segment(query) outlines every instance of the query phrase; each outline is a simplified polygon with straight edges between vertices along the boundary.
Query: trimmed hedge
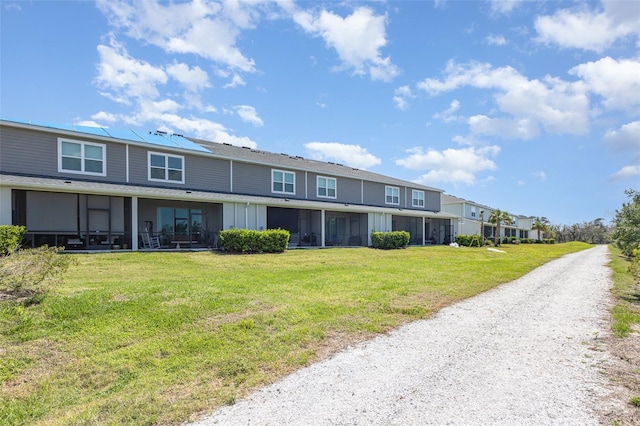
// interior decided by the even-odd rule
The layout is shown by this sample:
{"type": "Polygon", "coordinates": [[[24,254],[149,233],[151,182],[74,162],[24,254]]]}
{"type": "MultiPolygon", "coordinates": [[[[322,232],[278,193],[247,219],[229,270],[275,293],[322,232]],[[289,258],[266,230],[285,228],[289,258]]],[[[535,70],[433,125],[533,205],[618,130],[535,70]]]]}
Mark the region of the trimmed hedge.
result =
{"type": "Polygon", "coordinates": [[[16,251],[20,246],[23,240],[23,238],[26,232],[26,228],[24,226],[0,225],[0,256],[5,256],[10,254],[16,251]]]}
{"type": "Polygon", "coordinates": [[[410,234],[405,231],[399,231],[383,232],[375,231],[371,233],[372,246],[373,248],[382,249],[395,249],[404,248],[409,245],[410,238],[410,234]]]}
{"type": "Polygon", "coordinates": [[[229,229],[220,231],[218,244],[226,251],[232,253],[242,253],[246,254],[257,253],[282,253],[287,249],[290,236],[289,231],[280,229],[269,229],[260,231],[244,229],[229,229]]]}
{"type": "Polygon", "coordinates": [[[458,245],[462,246],[471,247],[471,246],[478,247],[482,245],[480,235],[476,234],[472,235],[460,234],[455,237],[455,241],[458,245]]]}

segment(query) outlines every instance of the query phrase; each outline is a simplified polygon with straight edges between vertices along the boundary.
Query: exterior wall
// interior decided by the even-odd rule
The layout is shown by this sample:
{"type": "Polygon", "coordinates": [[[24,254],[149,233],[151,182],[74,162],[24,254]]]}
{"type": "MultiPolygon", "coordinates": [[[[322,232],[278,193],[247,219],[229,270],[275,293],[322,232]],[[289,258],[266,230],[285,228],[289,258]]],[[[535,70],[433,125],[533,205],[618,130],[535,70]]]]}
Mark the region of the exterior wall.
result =
{"type": "Polygon", "coordinates": [[[12,225],[12,197],[11,188],[5,187],[0,187],[0,225],[12,225]]]}
{"type": "Polygon", "coordinates": [[[301,171],[289,170],[289,169],[272,166],[252,164],[234,161],[233,166],[233,193],[257,195],[262,196],[288,198],[286,197],[305,198],[305,173],[301,171]],[[272,193],[271,188],[272,179],[271,174],[273,169],[286,171],[295,173],[295,194],[272,193]]]}
{"type": "Polygon", "coordinates": [[[69,173],[58,173],[58,135],[34,130],[2,127],[2,156],[0,156],[0,168],[3,172],[76,178],[80,177],[84,179],[114,182],[126,182],[126,149],[123,144],[103,142],[84,134],[79,134],[72,136],[64,136],[65,139],[74,141],[99,143],[106,146],[106,176],[96,176],[87,174],[69,173]]]}
{"type": "Polygon", "coordinates": [[[309,171],[307,174],[307,196],[306,198],[314,200],[343,203],[360,204],[362,199],[361,188],[361,180],[314,173],[309,171]],[[337,196],[335,199],[331,198],[317,196],[317,180],[318,176],[336,178],[336,192],[337,196]]]}
{"type": "Polygon", "coordinates": [[[223,220],[222,229],[227,229],[236,228],[243,229],[262,230],[267,228],[267,207],[264,205],[245,203],[224,203],[223,208],[223,220]]]}
{"type": "Polygon", "coordinates": [[[230,166],[229,161],[214,158],[182,153],[178,154],[168,151],[163,151],[161,147],[150,146],[149,148],[131,145],[129,147],[130,183],[144,185],[158,185],[170,187],[195,189],[224,192],[229,192],[231,187],[230,166]],[[180,155],[184,157],[184,177],[185,183],[163,182],[149,181],[149,168],[148,153],[151,152],[161,153],[171,155],[180,155]]]}
{"type": "Polygon", "coordinates": [[[375,231],[387,232],[392,231],[392,222],[393,216],[389,214],[381,213],[368,213],[368,226],[369,244],[371,244],[370,237],[371,233],[375,231]]]}
{"type": "Polygon", "coordinates": [[[2,155],[0,155],[0,170],[7,172],[33,174],[42,174],[53,175],[57,174],[57,136],[50,134],[41,132],[3,127],[1,135],[2,139],[2,155]]]}
{"type": "Polygon", "coordinates": [[[429,191],[425,190],[425,209],[432,211],[441,211],[441,193],[437,191],[429,191]]]}

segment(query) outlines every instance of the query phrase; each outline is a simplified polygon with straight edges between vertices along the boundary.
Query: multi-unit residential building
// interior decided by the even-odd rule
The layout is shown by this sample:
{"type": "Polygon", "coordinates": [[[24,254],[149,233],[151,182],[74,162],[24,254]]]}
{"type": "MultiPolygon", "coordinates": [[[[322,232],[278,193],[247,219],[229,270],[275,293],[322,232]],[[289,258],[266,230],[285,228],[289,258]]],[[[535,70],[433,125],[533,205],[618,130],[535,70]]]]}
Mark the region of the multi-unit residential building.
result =
{"type": "MultiPolygon", "coordinates": [[[[496,235],[496,226],[488,222],[495,209],[485,205],[446,194],[443,194],[441,199],[442,207],[442,211],[453,214],[457,218],[453,221],[454,235],[466,234],[467,235],[482,234],[485,238],[489,238],[493,239],[496,235]]],[[[532,218],[520,215],[511,215],[511,225],[501,225],[500,233],[500,237],[530,238],[532,223],[532,218]]]]}
{"type": "Polygon", "coordinates": [[[97,127],[55,126],[0,119],[0,224],[26,225],[28,243],[33,246],[46,244],[86,250],[162,248],[170,249],[216,247],[219,230],[232,228],[261,229],[283,228],[291,232],[290,246],[368,246],[372,231],[407,230],[414,245],[443,244],[453,241],[455,227],[460,221],[456,212],[442,209],[442,190],[342,165],[195,139],[162,132],[145,133],[97,127]]]}

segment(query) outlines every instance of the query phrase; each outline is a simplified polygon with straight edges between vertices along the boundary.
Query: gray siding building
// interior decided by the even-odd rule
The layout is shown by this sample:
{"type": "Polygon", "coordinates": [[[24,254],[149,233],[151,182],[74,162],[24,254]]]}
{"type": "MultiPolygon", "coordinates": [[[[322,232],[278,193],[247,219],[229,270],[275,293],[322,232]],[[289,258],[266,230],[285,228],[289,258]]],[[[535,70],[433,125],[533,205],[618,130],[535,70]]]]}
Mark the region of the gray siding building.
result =
{"type": "Polygon", "coordinates": [[[156,132],[146,134],[95,127],[73,126],[53,126],[5,120],[0,120],[0,224],[26,225],[28,242],[33,246],[45,244],[88,250],[161,248],[216,247],[218,231],[231,228],[261,229],[282,228],[291,232],[290,246],[367,246],[373,231],[407,230],[411,235],[411,243],[417,245],[448,243],[452,241],[454,214],[441,211],[442,190],[338,164],[323,162],[287,155],[156,132]]]}

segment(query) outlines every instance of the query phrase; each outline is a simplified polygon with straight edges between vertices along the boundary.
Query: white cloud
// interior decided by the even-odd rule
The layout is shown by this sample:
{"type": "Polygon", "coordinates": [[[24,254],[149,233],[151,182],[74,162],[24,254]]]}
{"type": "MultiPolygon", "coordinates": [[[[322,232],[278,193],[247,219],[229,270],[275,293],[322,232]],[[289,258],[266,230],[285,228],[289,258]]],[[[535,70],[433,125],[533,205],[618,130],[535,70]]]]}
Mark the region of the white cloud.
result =
{"type": "Polygon", "coordinates": [[[124,30],[128,36],[157,46],[169,53],[194,54],[216,62],[231,69],[237,69],[247,72],[254,72],[254,61],[244,56],[236,46],[236,40],[242,30],[253,28],[258,18],[255,8],[264,6],[257,2],[219,2],[203,1],[162,3],[152,0],[129,2],[122,0],[99,0],[97,4],[115,29],[124,30]]]}
{"type": "Polygon", "coordinates": [[[243,78],[239,75],[238,74],[234,74],[230,82],[224,85],[223,88],[233,88],[246,85],[246,83],[243,78]]]}
{"type": "Polygon", "coordinates": [[[640,165],[634,165],[630,166],[626,166],[610,176],[610,179],[615,180],[620,180],[634,177],[636,176],[640,176],[640,165]]]}
{"type": "Polygon", "coordinates": [[[94,120],[110,122],[113,122],[117,121],[117,116],[111,113],[101,111],[97,113],[92,115],[91,118],[94,120]]]}
{"type": "Polygon", "coordinates": [[[405,110],[409,108],[409,99],[415,98],[415,95],[412,94],[410,87],[405,85],[397,88],[394,92],[393,100],[397,108],[401,110],[405,110]]]}
{"type": "Polygon", "coordinates": [[[203,70],[197,66],[190,68],[187,64],[174,62],[173,64],[167,66],[166,69],[167,73],[174,79],[178,81],[185,86],[188,91],[194,92],[210,86],[208,74],[203,70]]]}
{"type": "Polygon", "coordinates": [[[91,120],[83,120],[78,122],[77,122],[74,124],[79,126],[94,127],[106,127],[100,124],[95,121],[91,120]]]}
{"type": "Polygon", "coordinates": [[[161,67],[154,66],[145,61],[132,58],[120,44],[112,40],[111,46],[99,45],[97,49],[100,56],[100,62],[98,66],[98,74],[95,81],[100,88],[108,92],[102,92],[117,102],[126,104],[130,103],[130,98],[146,98],[153,99],[159,96],[158,86],[166,83],[168,79],[167,75],[161,67]]]}
{"type": "Polygon", "coordinates": [[[604,137],[605,143],[613,149],[617,151],[630,151],[640,156],[640,121],[635,121],[624,125],[618,130],[611,130],[606,133],[604,137]]]}
{"type": "Polygon", "coordinates": [[[515,8],[521,4],[522,0],[490,0],[491,13],[496,14],[503,14],[507,15],[511,13],[515,8]]]}
{"type": "Polygon", "coordinates": [[[250,123],[255,126],[263,126],[264,124],[263,120],[259,117],[254,107],[246,105],[240,105],[235,107],[236,112],[241,119],[246,122],[250,123]]]}
{"type": "Polygon", "coordinates": [[[352,145],[333,142],[311,142],[304,145],[309,153],[310,158],[321,161],[334,161],[338,163],[361,169],[366,169],[376,165],[381,164],[381,160],[358,145],[352,145]]]}
{"type": "Polygon", "coordinates": [[[627,36],[640,36],[640,8],[635,1],[604,1],[602,11],[587,8],[583,6],[576,10],[564,9],[558,10],[554,15],[537,17],[534,25],[538,34],[536,40],[541,43],[557,45],[562,48],[576,48],[600,52],[609,47],[617,40],[627,36]]]}
{"type": "Polygon", "coordinates": [[[508,42],[506,38],[502,35],[498,34],[498,35],[491,34],[491,35],[486,36],[484,40],[486,44],[491,45],[503,46],[507,44],[508,42]]]}
{"type": "Polygon", "coordinates": [[[532,173],[533,176],[541,182],[545,182],[547,178],[546,173],[543,171],[540,171],[532,173]]]}
{"type": "Polygon", "coordinates": [[[460,103],[458,100],[454,99],[450,104],[449,108],[441,112],[433,114],[432,118],[441,120],[446,123],[457,121],[460,117],[454,115],[453,113],[457,111],[460,107],[460,103]]]}
{"type": "Polygon", "coordinates": [[[494,99],[499,109],[506,117],[489,117],[485,115],[479,115],[468,118],[472,131],[484,134],[499,135],[506,138],[519,138],[528,139],[538,135],[540,127],[549,133],[560,134],[585,134],[589,127],[589,100],[586,94],[586,88],[583,82],[568,82],[548,76],[541,80],[530,80],[511,67],[493,68],[490,64],[474,62],[466,64],[460,64],[450,61],[444,71],[445,77],[441,80],[429,78],[418,83],[418,88],[433,96],[467,86],[494,91],[494,99]]]}
{"type": "Polygon", "coordinates": [[[411,170],[428,170],[428,172],[422,175],[417,181],[424,184],[449,183],[460,183],[472,185],[476,182],[476,175],[481,172],[496,169],[496,164],[491,158],[496,156],[501,149],[496,145],[478,148],[472,147],[457,149],[447,149],[443,151],[439,151],[432,149],[425,150],[418,147],[407,150],[408,157],[394,161],[396,164],[411,170]]]}
{"type": "Polygon", "coordinates": [[[534,120],[527,118],[520,118],[516,119],[508,118],[491,118],[484,115],[469,116],[468,122],[470,129],[473,134],[479,134],[499,136],[505,139],[531,139],[539,135],[539,128],[537,124],[534,120]]]}
{"type": "Polygon", "coordinates": [[[623,110],[638,106],[640,106],[640,60],[623,59],[617,60],[607,56],[597,61],[581,64],[569,70],[570,74],[575,75],[582,78],[587,85],[588,90],[603,97],[603,103],[606,108],[611,109],[619,109],[623,110]]]}
{"type": "Polygon", "coordinates": [[[318,14],[306,11],[299,11],[293,14],[294,21],[310,34],[323,39],[328,47],[335,49],[342,62],[341,66],[334,68],[339,71],[352,68],[354,74],[359,75],[369,74],[372,80],[390,81],[399,74],[398,68],[391,62],[390,58],[381,56],[380,49],[387,44],[386,33],[386,23],[387,19],[385,15],[374,15],[373,11],[366,7],[357,7],[352,14],[344,18],[324,9],[318,14]]]}

